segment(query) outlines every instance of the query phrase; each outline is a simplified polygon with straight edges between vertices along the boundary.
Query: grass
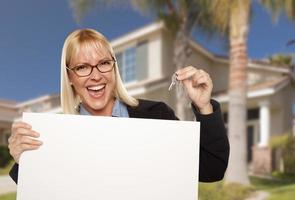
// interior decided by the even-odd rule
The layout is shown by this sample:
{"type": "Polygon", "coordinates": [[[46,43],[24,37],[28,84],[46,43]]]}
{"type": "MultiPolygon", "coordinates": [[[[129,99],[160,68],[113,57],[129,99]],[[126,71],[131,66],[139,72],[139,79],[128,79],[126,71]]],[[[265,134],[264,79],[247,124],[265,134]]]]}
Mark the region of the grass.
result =
{"type": "MultiPolygon", "coordinates": [[[[277,176],[273,179],[266,179],[254,177],[249,178],[251,179],[252,187],[248,188],[242,187],[238,185],[232,185],[229,187],[224,187],[222,182],[210,183],[199,183],[199,195],[202,200],[241,200],[245,198],[251,191],[256,190],[262,190],[270,193],[268,200],[293,200],[295,196],[295,175],[291,176],[277,176]]],[[[16,200],[16,193],[12,193],[6,195],[0,196],[0,200],[16,200]]]]}
{"type": "Polygon", "coordinates": [[[245,199],[250,192],[256,190],[262,190],[268,192],[270,195],[267,200],[295,200],[295,175],[274,175],[274,177],[270,179],[253,177],[250,178],[252,186],[248,188],[237,185],[232,185],[225,187],[222,182],[210,183],[199,183],[199,197],[203,200],[240,200],[245,199]]]}
{"type": "Polygon", "coordinates": [[[295,177],[294,175],[292,176],[277,176],[273,178],[275,179],[264,179],[255,177],[251,177],[251,181],[255,188],[255,189],[259,190],[263,190],[270,193],[270,197],[266,200],[293,200],[295,196],[295,177]]]}
{"type": "Polygon", "coordinates": [[[249,196],[253,190],[253,188],[252,187],[248,187],[238,184],[223,184],[223,180],[219,182],[213,183],[199,183],[199,199],[204,200],[242,200],[249,196]]]}
{"type": "Polygon", "coordinates": [[[10,193],[2,196],[0,196],[0,200],[15,200],[16,198],[16,193],[10,193]]]}

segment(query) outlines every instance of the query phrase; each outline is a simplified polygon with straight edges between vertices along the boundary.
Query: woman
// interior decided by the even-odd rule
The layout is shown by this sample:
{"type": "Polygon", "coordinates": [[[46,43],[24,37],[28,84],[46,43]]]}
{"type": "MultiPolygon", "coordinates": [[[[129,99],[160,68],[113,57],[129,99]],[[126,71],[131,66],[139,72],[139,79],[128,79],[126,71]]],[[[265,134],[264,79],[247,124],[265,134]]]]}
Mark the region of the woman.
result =
{"type": "MultiPolygon", "coordinates": [[[[173,111],[165,103],[143,100],[138,100],[128,95],[120,77],[119,70],[112,47],[104,36],[95,30],[89,29],[75,31],[68,36],[63,47],[61,63],[61,106],[65,114],[79,114],[122,117],[141,118],[163,119],[178,120],[173,111]]],[[[221,116],[220,105],[215,101],[210,99],[213,86],[211,79],[207,73],[190,66],[176,71],[178,81],[182,82],[192,102],[193,112],[195,113],[197,120],[201,122],[199,180],[205,182],[219,181],[223,178],[228,163],[229,146],[224,125],[221,116]]],[[[10,152],[16,163],[10,171],[10,175],[16,183],[17,182],[19,158],[24,151],[37,149],[42,145],[41,141],[37,140],[40,134],[34,131],[30,125],[23,122],[15,122],[12,126],[12,133],[9,139],[9,146],[10,152]]]]}

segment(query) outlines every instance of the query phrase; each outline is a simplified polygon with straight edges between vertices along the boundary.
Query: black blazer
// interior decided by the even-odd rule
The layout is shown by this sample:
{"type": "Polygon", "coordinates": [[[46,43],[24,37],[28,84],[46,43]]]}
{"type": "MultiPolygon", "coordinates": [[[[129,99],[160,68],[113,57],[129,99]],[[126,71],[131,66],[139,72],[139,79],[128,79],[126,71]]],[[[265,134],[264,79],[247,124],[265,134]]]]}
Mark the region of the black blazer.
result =
{"type": "MultiPolygon", "coordinates": [[[[229,154],[229,145],[225,127],[223,122],[219,103],[214,100],[210,100],[213,107],[213,113],[208,115],[204,115],[200,114],[196,108],[192,104],[193,111],[196,117],[197,121],[201,121],[200,140],[200,151],[199,174],[199,181],[204,182],[212,182],[221,180],[223,178],[225,171],[227,167],[229,154]]],[[[172,120],[179,120],[175,115],[174,111],[163,102],[159,102],[144,100],[139,100],[139,104],[137,107],[133,107],[127,106],[128,112],[130,118],[163,119],[172,120]]],[[[18,164],[15,164],[11,169],[9,174],[13,180],[17,183],[18,175],[18,164]]]]}

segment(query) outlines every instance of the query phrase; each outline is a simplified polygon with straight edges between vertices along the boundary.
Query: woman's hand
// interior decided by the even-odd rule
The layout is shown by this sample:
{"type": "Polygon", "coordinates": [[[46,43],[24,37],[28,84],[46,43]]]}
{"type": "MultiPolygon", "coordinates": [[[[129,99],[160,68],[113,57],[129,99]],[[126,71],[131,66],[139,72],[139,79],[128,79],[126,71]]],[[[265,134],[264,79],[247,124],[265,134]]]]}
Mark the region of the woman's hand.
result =
{"type": "Polygon", "coordinates": [[[183,68],[176,71],[177,76],[177,80],[182,81],[183,84],[187,92],[189,97],[192,101],[195,106],[199,109],[202,114],[209,114],[213,112],[213,109],[211,104],[210,103],[211,95],[213,87],[213,84],[211,79],[208,73],[201,69],[199,70],[192,66],[188,66],[183,68]]]}
{"type": "Polygon", "coordinates": [[[39,148],[42,143],[41,141],[35,139],[33,138],[37,138],[41,135],[30,128],[32,128],[29,124],[22,122],[14,122],[12,125],[10,138],[8,140],[9,145],[8,146],[11,155],[14,159],[16,163],[19,163],[19,159],[22,153],[27,150],[34,150],[39,148]]]}

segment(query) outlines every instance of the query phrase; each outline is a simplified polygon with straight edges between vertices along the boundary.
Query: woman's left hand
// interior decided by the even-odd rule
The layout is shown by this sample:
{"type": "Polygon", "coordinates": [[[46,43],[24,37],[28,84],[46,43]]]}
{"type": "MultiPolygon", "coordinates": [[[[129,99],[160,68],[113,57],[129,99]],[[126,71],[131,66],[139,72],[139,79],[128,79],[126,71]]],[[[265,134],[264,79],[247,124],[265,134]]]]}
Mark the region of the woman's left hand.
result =
{"type": "Polygon", "coordinates": [[[212,106],[210,102],[213,85],[212,81],[208,73],[201,69],[196,69],[196,68],[192,66],[188,66],[183,68],[176,71],[177,76],[177,80],[182,81],[183,84],[187,92],[189,97],[192,101],[195,106],[199,109],[202,114],[209,114],[213,112],[213,110],[212,106]]]}

